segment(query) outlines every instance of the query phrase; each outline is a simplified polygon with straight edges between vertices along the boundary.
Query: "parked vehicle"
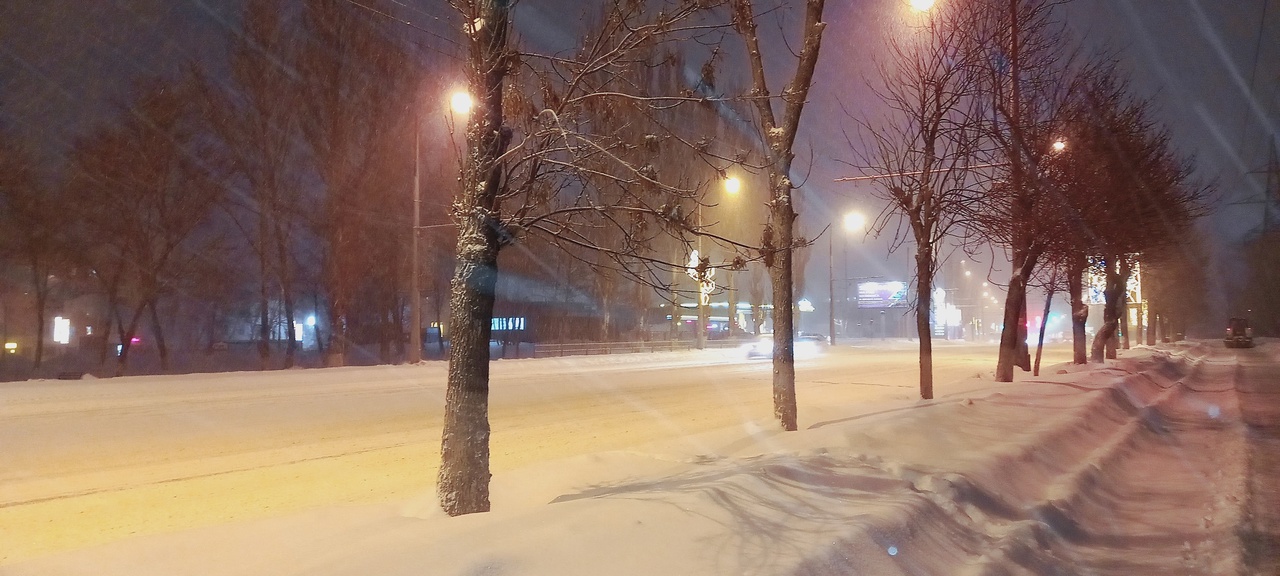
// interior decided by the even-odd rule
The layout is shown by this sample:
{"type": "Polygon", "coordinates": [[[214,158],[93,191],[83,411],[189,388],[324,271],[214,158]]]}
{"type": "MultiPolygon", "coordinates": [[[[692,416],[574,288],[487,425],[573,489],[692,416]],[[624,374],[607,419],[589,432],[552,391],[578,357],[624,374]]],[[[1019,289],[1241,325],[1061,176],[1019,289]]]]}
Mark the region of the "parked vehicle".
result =
{"type": "Polygon", "coordinates": [[[1229,348],[1248,348],[1253,347],[1252,329],[1247,319],[1239,317],[1234,317],[1229,319],[1224,340],[1225,346],[1229,348]]]}

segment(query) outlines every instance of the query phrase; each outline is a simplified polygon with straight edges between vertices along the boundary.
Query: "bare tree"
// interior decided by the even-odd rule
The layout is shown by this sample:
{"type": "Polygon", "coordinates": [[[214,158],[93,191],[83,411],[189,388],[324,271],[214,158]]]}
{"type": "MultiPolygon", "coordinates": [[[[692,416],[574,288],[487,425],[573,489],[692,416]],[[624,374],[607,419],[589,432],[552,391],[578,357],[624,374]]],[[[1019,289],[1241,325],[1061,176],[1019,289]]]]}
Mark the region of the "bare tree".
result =
{"type": "Polygon", "coordinates": [[[919,338],[920,396],[924,399],[933,399],[931,311],[934,279],[946,239],[961,236],[965,216],[976,195],[971,169],[981,141],[976,118],[981,116],[982,101],[978,96],[976,51],[966,44],[971,41],[972,14],[967,8],[950,2],[930,10],[921,29],[907,38],[891,37],[886,58],[879,66],[881,88],[876,92],[892,113],[881,121],[864,119],[861,126],[870,143],[860,162],[862,169],[875,184],[875,194],[888,204],[872,228],[878,233],[896,220],[893,250],[909,240],[914,244],[915,308],[917,334],[919,338]]]}
{"type": "Polygon", "coordinates": [[[452,282],[450,328],[452,333],[438,492],[443,510],[452,515],[488,510],[490,427],[487,412],[490,323],[494,307],[499,250],[529,236],[539,236],[563,250],[598,250],[614,270],[633,280],[667,288],[666,274],[678,265],[655,252],[662,239],[708,233],[685,207],[702,203],[699,188],[674,185],[634,148],[659,149],[665,146],[693,146],[674,126],[663,126],[661,110],[701,100],[689,95],[654,94],[638,80],[637,70],[653,65],[664,44],[707,33],[707,28],[689,20],[707,6],[664,1],[607,3],[600,21],[573,54],[518,53],[511,35],[511,4],[487,0],[453,0],[467,40],[466,74],[469,90],[476,103],[466,125],[467,150],[462,162],[461,191],[455,200],[453,216],[458,229],[457,265],[452,282]],[[637,143],[604,131],[595,114],[610,111],[604,102],[649,108],[652,127],[637,143]],[[599,238],[617,238],[613,245],[595,245],[599,238]],[[600,227],[614,227],[617,233],[594,234],[600,227]]]}
{"type": "Polygon", "coordinates": [[[116,374],[123,374],[143,313],[149,310],[152,329],[163,369],[168,370],[168,352],[159,316],[158,302],[167,295],[197,252],[197,232],[219,198],[220,188],[214,184],[220,170],[212,165],[194,105],[195,87],[188,81],[172,85],[156,80],[140,82],[136,100],[129,105],[118,125],[104,127],[77,144],[74,154],[75,171],[72,186],[82,198],[76,218],[98,247],[92,251],[95,272],[107,288],[121,348],[116,374]],[[127,321],[118,306],[129,306],[127,321]]]}
{"type": "Polygon", "coordinates": [[[4,134],[0,134],[0,257],[26,269],[35,301],[34,316],[36,331],[33,367],[40,368],[44,354],[46,317],[51,289],[50,280],[58,264],[66,260],[65,243],[59,232],[64,226],[59,217],[64,210],[59,200],[41,183],[34,156],[4,134]]]}
{"type": "Polygon", "coordinates": [[[258,348],[262,369],[268,368],[273,324],[270,314],[274,297],[280,298],[288,331],[284,367],[292,367],[298,349],[292,334],[295,304],[294,244],[301,222],[300,172],[296,167],[301,158],[298,144],[300,112],[303,106],[298,78],[291,66],[296,60],[293,31],[285,20],[283,0],[249,0],[242,12],[242,33],[234,38],[229,54],[230,74],[221,83],[207,77],[203,81],[207,117],[239,180],[227,184],[234,190],[228,197],[233,218],[255,254],[258,267],[258,348]],[[247,213],[252,225],[241,222],[241,213],[247,213]]]}
{"type": "Polygon", "coordinates": [[[1030,356],[1027,348],[1026,299],[1027,285],[1054,238],[1052,232],[1059,222],[1050,187],[1045,183],[1041,167],[1059,137],[1070,96],[1088,72],[1069,49],[1063,26],[1056,10],[1061,0],[984,0],[971,7],[975,13],[972,44],[983,64],[981,86],[992,112],[983,116],[985,135],[993,152],[989,163],[997,168],[994,183],[976,206],[975,227],[981,239],[1006,249],[1013,265],[1007,288],[996,381],[1012,381],[1014,365],[1030,371],[1030,356]]]}
{"type": "Polygon", "coordinates": [[[1119,131],[1113,133],[1111,184],[1115,215],[1120,217],[1101,242],[1101,259],[1106,276],[1104,322],[1094,339],[1090,356],[1095,361],[1115,357],[1119,324],[1126,316],[1126,298],[1128,282],[1143,253],[1160,253],[1183,242],[1194,219],[1204,214],[1205,199],[1210,190],[1190,181],[1191,164],[1173,154],[1165,130],[1146,123],[1140,108],[1132,119],[1131,132],[1119,131]]]}
{"type": "Polygon", "coordinates": [[[793,251],[797,244],[794,232],[796,216],[792,195],[795,184],[792,178],[793,148],[813,78],[826,25],[823,21],[824,0],[806,0],[804,17],[799,34],[801,39],[795,70],[780,94],[775,98],[769,88],[769,75],[760,46],[755,7],[753,0],[731,0],[732,18],[735,29],[744,42],[751,81],[749,96],[754,102],[760,139],[764,144],[770,194],[770,220],[763,231],[760,250],[762,259],[770,271],[774,309],[773,391],[774,413],[783,430],[797,430],[797,414],[795,388],[793,251]]]}
{"type": "MultiPolygon", "coordinates": [[[[405,151],[413,149],[411,111],[416,91],[412,89],[417,76],[405,49],[392,37],[374,12],[342,0],[306,0],[302,10],[301,39],[295,65],[301,78],[303,110],[300,124],[314,167],[325,187],[315,228],[325,243],[323,267],[330,327],[329,364],[342,364],[357,318],[355,306],[372,306],[359,292],[377,289],[366,282],[365,261],[370,256],[402,258],[372,248],[396,251],[403,245],[403,232],[409,224],[385,221],[387,196],[409,189],[412,159],[405,151]]],[[[359,320],[382,327],[384,317],[378,310],[365,310],[359,320]]],[[[394,284],[402,275],[393,275],[391,266],[379,267],[379,282],[394,284]]],[[[399,202],[395,213],[405,217],[404,202],[399,202]]]]}

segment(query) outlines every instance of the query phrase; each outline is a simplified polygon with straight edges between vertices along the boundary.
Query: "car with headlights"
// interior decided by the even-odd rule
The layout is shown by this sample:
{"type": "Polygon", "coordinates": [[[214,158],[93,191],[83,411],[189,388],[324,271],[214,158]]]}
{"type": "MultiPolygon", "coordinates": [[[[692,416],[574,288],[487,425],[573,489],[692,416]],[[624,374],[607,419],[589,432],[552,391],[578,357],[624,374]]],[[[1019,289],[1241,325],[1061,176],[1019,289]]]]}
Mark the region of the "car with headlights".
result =
{"type": "MultiPolygon", "coordinates": [[[[795,358],[801,358],[812,357],[820,354],[825,349],[827,341],[823,335],[802,333],[794,338],[793,343],[795,358]]],[[[772,358],[774,342],[772,334],[764,334],[743,346],[747,359],[772,358]]]]}

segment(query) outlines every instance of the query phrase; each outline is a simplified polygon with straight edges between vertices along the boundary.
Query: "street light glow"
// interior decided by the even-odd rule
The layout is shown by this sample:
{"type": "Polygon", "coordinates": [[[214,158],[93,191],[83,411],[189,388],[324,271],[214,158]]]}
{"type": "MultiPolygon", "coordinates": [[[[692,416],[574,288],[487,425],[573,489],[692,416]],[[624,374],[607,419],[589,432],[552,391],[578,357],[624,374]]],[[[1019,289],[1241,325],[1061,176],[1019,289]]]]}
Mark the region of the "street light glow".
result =
{"type": "Polygon", "coordinates": [[[461,114],[465,114],[469,112],[473,104],[471,96],[466,91],[460,91],[452,94],[450,101],[451,109],[456,113],[461,114]]]}
{"type": "Polygon", "coordinates": [[[1052,144],[1052,148],[1054,152],[1062,152],[1066,147],[1066,142],[1062,140],[1057,140],[1052,144]]]}
{"type": "Polygon", "coordinates": [[[935,2],[934,0],[908,0],[908,3],[911,8],[917,11],[923,12],[931,9],[935,2]]]}
{"type": "Polygon", "coordinates": [[[736,177],[727,177],[724,182],[724,188],[727,193],[732,194],[736,194],[740,191],[741,185],[741,181],[736,177]]]}
{"type": "Polygon", "coordinates": [[[843,219],[843,225],[846,231],[851,232],[861,231],[867,222],[865,216],[857,212],[850,212],[845,215],[843,219]]]}

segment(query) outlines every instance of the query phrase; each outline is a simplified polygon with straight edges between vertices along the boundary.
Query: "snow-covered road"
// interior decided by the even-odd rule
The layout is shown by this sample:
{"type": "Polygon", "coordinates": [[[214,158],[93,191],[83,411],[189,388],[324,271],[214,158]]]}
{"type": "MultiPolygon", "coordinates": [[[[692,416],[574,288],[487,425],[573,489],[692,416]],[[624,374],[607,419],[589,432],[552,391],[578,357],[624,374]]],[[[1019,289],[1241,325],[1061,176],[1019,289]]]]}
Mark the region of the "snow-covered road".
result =
{"type": "Polygon", "coordinates": [[[36,383],[5,391],[3,437],[24,467],[3,469],[0,542],[20,551],[0,565],[3,575],[294,574],[548,574],[1274,574],[1278,566],[1280,343],[1265,341],[1255,350],[1227,350],[1212,342],[1135,349],[1100,367],[1051,366],[1043,376],[1005,385],[989,380],[991,349],[944,345],[939,351],[938,400],[916,401],[912,348],[840,349],[800,370],[801,431],[778,433],[770,420],[767,362],[746,363],[724,352],[500,362],[494,375],[494,512],[457,518],[443,517],[432,500],[442,376],[423,366],[213,377],[66,384],[36,383]]]}
{"type": "MultiPolygon", "coordinates": [[[[418,365],[65,381],[0,383],[0,566],[28,557],[135,536],[260,517],[336,504],[384,502],[432,491],[438,465],[445,368],[441,362],[418,365]]],[[[754,422],[771,414],[768,361],[747,361],[738,349],[500,361],[492,366],[493,467],[495,474],[559,458],[625,449],[660,440],[689,440],[702,432],[754,422]]],[[[916,373],[914,346],[904,342],[881,342],[872,348],[841,346],[820,357],[802,361],[799,369],[801,417],[815,422],[830,401],[899,400],[913,398],[916,373]]],[[[954,381],[990,369],[994,351],[988,347],[942,344],[936,362],[938,381],[954,381]]]]}

